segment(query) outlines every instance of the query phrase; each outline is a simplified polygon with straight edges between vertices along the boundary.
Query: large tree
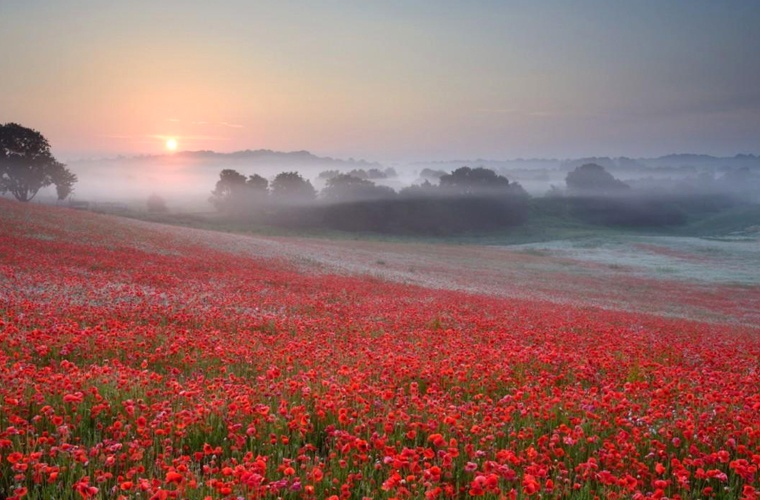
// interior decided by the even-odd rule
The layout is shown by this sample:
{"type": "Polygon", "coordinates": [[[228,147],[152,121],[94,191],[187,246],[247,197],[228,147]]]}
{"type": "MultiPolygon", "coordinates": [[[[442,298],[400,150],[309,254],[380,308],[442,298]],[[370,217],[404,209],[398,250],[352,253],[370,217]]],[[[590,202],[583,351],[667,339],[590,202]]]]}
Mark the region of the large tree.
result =
{"type": "Polygon", "coordinates": [[[593,163],[589,163],[578,167],[566,175],[566,184],[569,191],[574,194],[587,195],[605,195],[616,194],[629,189],[628,185],[617,179],[602,166],[593,163]]]}
{"type": "Polygon", "coordinates": [[[369,180],[356,177],[351,174],[340,174],[327,180],[326,186],[322,191],[322,195],[323,199],[329,202],[341,202],[362,201],[382,199],[389,199],[395,197],[395,192],[392,188],[384,186],[379,186],[369,180]]]}
{"type": "Polygon", "coordinates": [[[481,167],[473,168],[465,166],[457,169],[449,174],[445,174],[440,177],[440,188],[453,194],[465,195],[477,194],[479,195],[503,189],[510,187],[510,183],[507,178],[497,174],[492,170],[481,167]]]}
{"type": "Polygon", "coordinates": [[[295,203],[297,204],[306,203],[314,200],[316,196],[316,191],[309,180],[304,179],[298,172],[282,172],[275,177],[270,186],[274,201],[280,203],[295,203]]]}
{"type": "Polygon", "coordinates": [[[447,195],[486,198],[497,197],[495,198],[510,197],[516,199],[527,199],[528,195],[519,183],[510,181],[505,177],[489,169],[481,167],[472,168],[465,166],[457,169],[449,174],[441,175],[439,186],[441,192],[447,195]]]}
{"type": "Polygon", "coordinates": [[[220,172],[220,178],[212,192],[212,196],[209,201],[220,211],[228,211],[236,209],[244,196],[244,192],[246,188],[246,177],[235,170],[231,169],[225,169],[220,172]]]}
{"type": "Polygon", "coordinates": [[[268,192],[269,181],[257,174],[247,177],[232,169],[225,169],[220,172],[220,177],[210,199],[217,209],[224,212],[244,213],[260,207],[268,201],[268,192]]]}
{"type": "Polygon", "coordinates": [[[27,202],[34,198],[40,189],[52,185],[56,186],[58,199],[63,200],[70,194],[77,179],[75,174],[66,169],[64,164],[57,161],[50,152],[50,146],[47,140],[40,132],[14,123],[8,123],[0,126],[0,194],[10,192],[17,200],[27,202]]]}

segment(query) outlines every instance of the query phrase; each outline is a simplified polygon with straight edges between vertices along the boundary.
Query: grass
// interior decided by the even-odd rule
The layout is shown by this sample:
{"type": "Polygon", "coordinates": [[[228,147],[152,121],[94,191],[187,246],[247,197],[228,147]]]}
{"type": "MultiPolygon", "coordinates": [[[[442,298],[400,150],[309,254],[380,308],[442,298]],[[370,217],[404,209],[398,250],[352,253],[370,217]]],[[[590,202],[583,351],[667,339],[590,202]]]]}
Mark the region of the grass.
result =
{"type": "Polygon", "coordinates": [[[698,236],[702,237],[709,236],[717,237],[717,236],[740,235],[753,236],[755,240],[760,234],[760,205],[741,206],[728,209],[691,222],[685,226],[674,231],[679,235],[694,236],[698,236]]]}
{"type": "Polygon", "coordinates": [[[537,209],[532,209],[528,221],[522,225],[491,233],[475,233],[446,236],[387,234],[371,232],[349,232],[316,227],[292,228],[269,225],[253,221],[225,219],[215,212],[177,213],[168,213],[156,214],[144,212],[130,212],[119,215],[139,220],[192,228],[239,234],[244,234],[268,237],[303,237],[347,241],[354,240],[414,243],[472,244],[481,245],[511,245],[549,241],[560,239],[584,239],[590,237],[605,237],[620,234],[620,229],[595,226],[552,210],[542,209],[540,204],[536,204],[537,209]]]}
{"type": "Polygon", "coordinates": [[[230,233],[268,237],[299,237],[346,241],[374,241],[404,243],[429,243],[487,245],[517,245],[562,240],[576,241],[579,248],[595,248],[600,242],[608,242],[620,236],[673,236],[718,239],[727,238],[734,242],[743,239],[754,242],[760,234],[760,205],[753,205],[736,207],[713,214],[694,218],[682,226],[672,227],[610,227],[595,225],[585,222],[567,212],[559,202],[555,203],[544,198],[535,198],[531,202],[528,220],[522,225],[487,234],[477,233],[439,237],[424,235],[398,235],[367,232],[348,232],[316,227],[291,228],[266,224],[256,221],[226,219],[215,212],[175,213],[150,213],[142,211],[132,211],[118,215],[140,220],[184,227],[230,233]]]}

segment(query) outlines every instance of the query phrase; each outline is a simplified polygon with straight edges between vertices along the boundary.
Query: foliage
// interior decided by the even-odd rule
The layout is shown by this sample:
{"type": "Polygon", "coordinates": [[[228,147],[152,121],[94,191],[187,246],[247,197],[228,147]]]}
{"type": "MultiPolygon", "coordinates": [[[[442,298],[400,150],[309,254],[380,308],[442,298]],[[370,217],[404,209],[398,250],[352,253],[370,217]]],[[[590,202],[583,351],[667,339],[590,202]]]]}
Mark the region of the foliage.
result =
{"type": "Polygon", "coordinates": [[[246,185],[251,191],[254,196],[262,197],[268,195],[269,181],[263,177],[257,174],[249,176],[248,180],[246,181],[246,185]]]}
{"type": "Polygon", "coordinates": [[[209,201],[220,211],[231,211],[237,204],[238,200],[244,191],[246,183],[246,177],[235,170],[231,169],[225,169],[220,172],[220,178],[217,182],[215,188],[209,201]]]}
{"type": "Polygon", "coordinates": [[[70,196],[73,191],[74,184],[77,182],[77,176],[67,169],[63,168],[55,167],[51,174],[51,179],[56,189],[56,193],[58,200],[64,200],[70,196]]]}
{"type": "Polygon", "coordinates": [[[328,179],[325,187],[322,191],[321,195],[324,200],[328,202],[339,202],[369,200],[395,197],[396,193],[391,188],[383,186],[378,186],[371,181],[353,176],[349,174],[339,174],[328,179]]]}
{"type": "Polygon", "coordinates": [[[569,192],[573,194],[598,195],[608,195],[617,193],[629,189],[628,185],[617,179],[613,176],[603,167],[594,163],[587,163],[576,168],[567,174],[566,179],[566,184],[569,192]]]}
{"type": "Polygon", "coordinates": [[[247,213],[267,201],[269,182],[258,174],[251,175],[248,179],[234,169],[225,169],[220,172],[220,177],[209,201],[213,204],[217,210],[230,214],[236,214],[247,213]]]}
{"type": "MultiPolygon", "coordinates": [[[[376,180],[397,177],[397,172],[391,167],[381,170],[377,168],[371,168],[367,170],[363,169],[353,169],[346,174],[356,178],[367,180],[372,179],[376,180]]],[[[338,170],[326,170],[319,173],[318,178],[327,180],[340,175],[345,175],[338,170]]]]}
{"type": "Polygon", "coordinates": [[[463,167],[442,177],[439,187],[428,182],[402,190],[397,196],[391,189],[375,186],[372,182],[347,175],[339,175],[330,179],[323,193],[325,199],[335,203],[325,208],[322,221],[327,227],[349,231],[368,231],[397,234],[446,235],[489,232],[517,225],[523,222],[527,215],[527,193],[518,185],[488,169],[463,167]]]}
{"type": "Polygon", "coordinates": [[[223,170],[212,200],[220,211],[280,226],[304,228],[322,227],[351,231],[365,231],[398,234],[411,234],[444,235],[492,231],[522,223],[527,217],[528,195],[521,187],[488,169],[463,167],[453,172],[438,187],[426,182],[421,185],[405,189],[397,194],[392,188],[377,185],[368,179],[332,171],[324,171],[320,175],[328,180],[319,200],[315,200],[315,192],[310,182],[296,172],[285,172],[278,174],[271,184],[271,192],[265,213],[250,204],[252,182],[256,179],[260,193],[266,192],[266,179],[252,175],[246,184],[243,175],[233,170],[223,170]]]}
{"type": "Polygon", "coordinates": [[[507,188],[511,185],[506,177],[498,175],[492,170],[481,167],[473,168],[464,166],[440,177],[440,187],[448,192],[463,195],[483,194],[485,193],[490,194],[507,188]]]}
{"type": "Polygon", "coordinates": [[[436,170],[428,168],[424,168],[420,173],[420,178],[426,182],[432,180],[439,181],[442,176],[447,175],[447,172],[440,170],[436,170]]]}
{"type": "Polygon", "coordinates": [[[332,169],[334,170],[327,170],[323,171],[318,174],[318,179],[322,179],[326,180],[332,178],[341,174],[340,170],[336,170],[332,169]]]}
{"type": "Polygon", "coordinates": [[[298,172],[282,172],[275,177],[271,184],[271,193],[276,203],[304,203],[312,201],[316,198],[316,191],[309,180],[304,179],[298,172]]]}
{"type": "MultiPolygon", "coordinates": [[[[570,196],[564,201],[567,209],[573,216],[585,222],[593,224],[618,227],[656,227],[682,225],[687,221],[687,213],[691,203],[695,198],[670,193],[651,191],[638,192],[625,183],[615,178],[602,166],[595,163],[585,163],[567,174],[566,178],[567,192],[570,196]]],[[[561,192],[555,189],[551,194],[551,198],[561,196],[561,192]]],[[[698,200],[705,201],[706,197],[698,196],[698,200]]]]}
{"type": "MultiPolygon", "coordinates": [[[[257,174],[247,178],[233,170],[223,171],[212,200],[222,212],[259,223],[292,228],[321,228],[391,234],[444,236],[493,233],[524,224],[530,217],[539,218],[546,207],[570,224],[580,223],[613,227],[662,227],[683,225],[692,220],[705,217],[741,202],[737,199],[721,192],[685,189],[675,193],[668,191],[641,191],[629,188],[609,174],[600,165],[584,164],[568,174],[568,192],[554,188],[550,194],[531,203],[530,197],[520,185],[489,169],[462,167],[441,176],[438,186],[428,181],[395,192],[389,187],[379,186],[367,179],[328,170],[321,174],[327,181],[319,199],[314,199],[314,188],[296,172],[283,172],[273,181],[269,192],[267,180],[257,174]]],[[[742,178],[747,174],[742,171],[734,175],[742,178]]]]}
{"type": "Polygon", "coordinates": [[[55,184],[58,198],[61,201],[70,195],[77,180],[76,175],[67,170],[64,165],[56,160],[51,153],[49,143],[40,132],[14,123],[8,123],[0,126],[0,193],[10,192],[17,200],[25,202],[32,200],[41,189],[55,184]]]}

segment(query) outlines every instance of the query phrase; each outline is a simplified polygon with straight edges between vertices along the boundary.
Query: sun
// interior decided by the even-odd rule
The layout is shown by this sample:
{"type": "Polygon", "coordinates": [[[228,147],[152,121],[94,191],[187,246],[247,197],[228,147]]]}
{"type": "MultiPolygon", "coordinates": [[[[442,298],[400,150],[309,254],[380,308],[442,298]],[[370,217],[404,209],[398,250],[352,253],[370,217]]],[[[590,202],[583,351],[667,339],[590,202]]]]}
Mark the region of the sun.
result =
{"type": "Polygon", "coordinates": [[[165,146],[167,150],[172,151],[176,151],[178,146],[177,140],[173,138],[168,138],[165,143],[165,146]]]}

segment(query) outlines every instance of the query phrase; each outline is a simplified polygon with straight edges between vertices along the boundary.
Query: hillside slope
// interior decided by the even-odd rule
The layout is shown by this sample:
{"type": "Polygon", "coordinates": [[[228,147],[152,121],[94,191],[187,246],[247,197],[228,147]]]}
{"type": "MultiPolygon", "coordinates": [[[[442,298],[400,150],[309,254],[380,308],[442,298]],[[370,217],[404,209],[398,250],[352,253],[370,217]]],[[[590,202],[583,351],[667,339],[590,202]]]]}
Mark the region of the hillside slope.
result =
{"type": "Polygon", "coordinates": [[[1,201],[0,206],[0,461],[0,498],[313,498],[576,497],[625,497],[738,498],[760,489],[755,467],[759,456],[760,330],[751,324],[755,289],[723,297],[674,282],[639,290],[631,304],[642,309],[668,297],[670,306],[711,315],[712,323],[598,308],[583,301],[590,296],[609,308],[624,297],[603,296],[650,283],[643,278],[618,284],[615,279],[575,261],[492,248],[360,244],[351,252],[345,242],[245,237],[165,227],[87,213],[1,201]],[[407,257],[415,260],[417,284],[403,283],[407,257]]]}

